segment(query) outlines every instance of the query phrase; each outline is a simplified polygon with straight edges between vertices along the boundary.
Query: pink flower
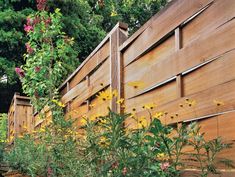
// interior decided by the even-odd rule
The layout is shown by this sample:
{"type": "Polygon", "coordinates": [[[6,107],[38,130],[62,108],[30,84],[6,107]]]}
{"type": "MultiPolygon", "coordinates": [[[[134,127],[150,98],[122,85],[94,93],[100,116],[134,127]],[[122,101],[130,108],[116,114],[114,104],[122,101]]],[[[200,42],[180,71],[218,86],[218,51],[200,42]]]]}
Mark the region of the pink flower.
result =
{"type": "Polygon", "coordinates": [[[125,166],[122,171],[122,174],[125,176],[127,173],[127,168],[125,166]]]}
{"type": "Polygon", "coordinates": [[[48,166],[47,171],[47,177],[51,177],[53,173],[53,171],[50,166],[49,168],[48,166]]]}
{"type": "Polygon", "coordinates": [[[26,43],[25,45],[28,53],[30,54],[33,53],[34,49],[33,51],[33,47],[32,49],[29,43],[26,43]]]}
{"type": "Polygon", "coordinates": [[[35,72],[38,72],[42,69],[38,66],[35,67],[35,72]]]}
{"type": "Polygon", "coordinates": [[[41,11],[45,10],[46,6],[47,0],[37,0],[37,8],[40,12],[41,11]]]}
{"type": "Polygon", "coordinates": [[[117,161],[112,164],[112,169],[114,169],[118,168],[119,164],[117,161]]]}
{"type": "Polygon", "coordinates": [[[47,18],[49,19],[44,20],[44,23],[47,25],[51,23],[51,18],[47,18]]]}
{"type": "Polygon", "coordinates": [[[33,25],[35,25],[39,23],[40,23],[41,20],[40,17],[36,16],[33,21],[33,25]]]}
{"type": "Polygon", "coordinates": [[[17,67],[16,66],[15,71],[20,77],[25,77],[25,73],[24,72],[21,68],[17,67]]]}
{"type": "Polygon", "coordinates": [[[33,31],[33,26],[28,25],[24,25],[24,30],[28,33],[31,31],[33,31]]]}
{"type": "Polygon", "coordinates": [[[32,26],[33,20],[31,18],[27,17],[26,21],[27,19],[27,24],[26,22],[27,26],[32,26]]]}
{"type": "Polygon", "coordinates": [[[164,162],[165,163],[161,163],[160,167],[162,171],[163,169],[163,171],[167,170],[170,165],[169,162],[164,162]]]}

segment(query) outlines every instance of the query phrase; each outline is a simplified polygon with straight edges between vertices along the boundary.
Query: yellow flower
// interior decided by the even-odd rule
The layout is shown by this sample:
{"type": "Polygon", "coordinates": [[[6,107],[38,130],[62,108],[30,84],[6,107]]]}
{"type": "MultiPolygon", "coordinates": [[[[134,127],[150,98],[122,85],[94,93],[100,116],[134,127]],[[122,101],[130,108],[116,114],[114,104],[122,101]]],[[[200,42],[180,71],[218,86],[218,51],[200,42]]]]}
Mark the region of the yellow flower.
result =
{"type": "Polygon", "coordinates": [[[150,103],[145,105],[144,104],[143,109],[151,110],[155,107],[157,106],[153,103],[150,103]]]}
{"type": "Polygon", "coordinates": [[[23,138],[24,136],[23,135],[19,135],[18,138],[23,138]]]}
{"type": "Polygon", "coordinates": [[[187,98],[185,101],[186,104],[190,107],[197,105],[196,104],[196,100],[191,100],[187,98]]]}
{"type": "Polygon", "coordinates": [[[191,131],[188,135],[189,137],[193,137],[194,135],[193,131],[192,133],[191,131]]]}
{"type": "Polygon", "coordinates": [[[131,81],[133,82],[128,82],[127,85],[133,87],[135,89],[139,88],[143,88],[144,87],[144,83],[140,81],[131,81]]]}
{"type": "Polygon", "coordinates": [[[119,104],[119,105],[124,103],[124,99],[122,98],[121,98],[115,102],[118,104],[119,104]]]}
{"type": "Polygon", "coordinates": [[[118,15],[116,11],[112,11],[110,16],[113,17],[118,15]]]}
{"type": "Polygon", "coordinates": [[[138,121],[138,128],[143,128],[147,127],[148,123],[147,122],[146,117],[143,116],[139,118],[138,121]]]}
{"type": "Polygon", "coordinates": [[[81,127],[82,126],[85,126],[87,124],[87,120],[83,118],[82,118],[80,122],[81,127]]]}
{"type": "Polygon", "coordinates": [[[132,112],[130,116],[130,118],[134,118],[135,120],[136,117],[136,113],[134,112],[132,112]]]}
{"type": "Polygon", "coordinates": [[[223,101],[215,100],[217,99],[213,100],[213,103],[217,106],[223,106],[224,104],[224,102],[223,101]]]}
{"type": "Polygon", "coordinates": [[[118,95],[118,93],[116,89],[114,91],[113,89],[112,95],[113,97],[117,97],[118,95]]]}
{"type": "Polygon", "coordinates": [[[40,128],[39,131],[41,133],[45,132],[45,129],[44,128],[40,128]]]}
{"type": "Polygon", "coordinates": [[[110,143],[106,137],[105,136],[101,136],[98,143],[99,145],[105,147],[109,145],[110,145],[110,143]]]}
{"type": "Polygon", "coordinates": [[[166,154],[164,153],[160,153],[156,155],[157,159],[162,160],[167,160],[168,158],[166,154]]]}
{"type": "Polygon", "coordinates": [[[99,121],[99,123],[104,124],[108,123],[106,122],[108,121],[104,118],[100,118],[99,121]]]}
{"type": "Polygon", "coordinates": [[[89,104],[89,108],[91,108],[95,107],[95,104],[89,104]]]}
{"type": "Polygon", "coordinates": [[[111,90],[107,90],[99,92],[97,96],[99,100],[104,101],[111,100],[113,96],[113,94],[109,91],[111,90]]]}
{"type": "Polygon", "coordinates": [[[53,99],[52,102],[53,102],[59,106],[61,107],[65,107],[65,105],[60,101],[53,99]]]}
{"type": "Polygon", "coordinates": [[[179,107],[183,107],[185,106],[181,103],[180,105],[179,103],[179,107]]]}
{"type": "Polygon", "coordinates": [[[100,117],[102,116],[99,114],[95,114],[91,116],[90,119],[91,121],[95,121],[100,117]]]}
{"type": "Polygon", "coordinates": [[[155,118],[159,118],[162,117],[164,113],[162,112],[158,112],[156,113],[155,114],[153,117],[155,118]]]}

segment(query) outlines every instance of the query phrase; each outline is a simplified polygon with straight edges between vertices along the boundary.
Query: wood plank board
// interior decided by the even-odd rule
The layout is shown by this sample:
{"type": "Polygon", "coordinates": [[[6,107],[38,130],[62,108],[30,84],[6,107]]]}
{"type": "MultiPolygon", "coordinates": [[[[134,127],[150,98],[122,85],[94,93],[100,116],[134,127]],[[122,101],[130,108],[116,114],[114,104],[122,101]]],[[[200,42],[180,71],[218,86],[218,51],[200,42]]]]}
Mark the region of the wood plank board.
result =
{"type": "Polygon", "coordinates": [[[190,17],[197,13],[198,12],[203,8],[212,2],[214,1],[212,0],[178,0],[171,6],[167,9],[155,20],[152,23],[132,44],[129,48],[127,48],[123,55],[124,57],[124,62],[125,66],[137,58],[144,52],[150,48],[158,41],[176,28],[190,17]]]}
{"type": "MultiPolygon", "coordinates": [[[[173,76],[175,76],[185,71],[213,58],[218,56],[231,50],[235,49],[235,40],[233,40],[235,37],[235,20],[232,20],[211,33],[210,35],[206,35],[202,36],[192,43],[186,47],[172,54],[172,55],[157,61],[155,63],[151,63],[151,65],[145,65],[145,67],[141,67],[140,65],[135,67],[136,74],[132,77],[130,73],[133,73],[133,68],[128,72],[129,67],[125,67],[125,83],[135,80],[140,80],[145,82],[145,87],[151,87],[156,84],[168,79],[173,76]],[[158,76],[156,77],[148,77],[150,76],[158,76]]],[[[127,99],[135,95],[135,93],[128,92],[127,99]]]]}
{"type": "MultiPolygon", "coordinates": [[[[73,107],[77,107],[78,106],[88,99],[90,97],[98,92],[109,85],[110,84],[110,80],[109,69],[110,71],[109,64],[110,60],[107,60],[97,71],[90,76],[90,82],[89,87],[85,86],[80,89],[77,90],[72,93],[73,95],[69,98],[74,98],[76,95],[76,98],[72,101],[71,102],[71,109],[73,109],[73,107]]],[[[69,92],[68,94],[70,94],[69,92]]],[[[71,93],[71,90],[70,91],[71,93]]],[[[69,102],[69,99],[68,100],[69,102]]]]}
{"type": "MultiPolygon", "coordinates": [[[[62,97],[61,101],[66,104],[67,103],[73,99],[77,97],[78,97],[78,99],[82,98],[84,94],[84,92],[88,92],[89,91],[92,95],[93,91],[91,90],[97,90],[97,88],[98,86],[100,90],[101,89],[105,87],[109,84],[110,84],[109,76],[110,70],[110,61],[108,58],[89,78],[89,87],[87,84],[87,80],[85,80],[81,82],[78,84],[62,97]]],[[[72,102],[71,105],[73,104],[72,102]]]]}
{"type": "Polygon", "coordinates": [[[187,45],[194,40],[195,40],[200,36],[206,33],[208,34],[227,21],[235,17],[235,1],[227,0],[215,0],[214,3],[199,15],[191,21],[185,25],[182,29],[182,41],[183,47],[187,45]]]}
{"type": "Polygon", "coordinates": [[[98,53],[96,53],[89,59],[75,76],[71,79],[70,84],[70,89],[71,89],[75,86],[82,80],[97,66],[105,60],[109,56],[110,44],[108,41],[107,43],[105,43],[103,47],[96,52],[98,53]]]}
{"type": "Polygon", "coordinates": [[[208,64],[203,66],[203,67],[197,69],[192,72],[187,74],[182,77],[183,87],[183,91],[185,96],[193,94],[203,90],[209,89],[209,88],[220,84],[231,80],[235,79],[235,50],[232,51],[223,55],[219,58],[208,64]]]}
{"type": "Polygon", "coordinates": [[[147,93],[137,97],[129,99],[125,99],[125,101],[126,111],[129,112],[134,108],[135,108],[137,112],[143,110],[143,105],[153,103],[157,105],[158,106],[164,104],[165,104],[174,100],[177,99],[177,90],[176,83],[177,82],[173,81],[160,87],[147,93]]]}
{"type": "MultiPolygon", "coordinates": [[[[151,111],[154,113],[160,111],[166,112],[168,113],[166,117],[161,117],[161,121],[165,122],[168,124],[179,122],[186,121],[208,115],[214,114],[218,112],[228,111],[233,110],[235,109],[235,89],[234,91],[235,84],[235,80],[233,80],[216,86],[211,88],[191,95],[186,97],[180,98],[166,104],[160,105],[151,111]],[[185,105],[185,102],[186,98],[197,101],[196,105],[192,107],[185,105]],[[214,98],[224,102],[224,105],[220,107],[219,111],[218,108],[213,102],[214,98]],[[184,104],[184,108],[180,108],[179,104],[184,104]],[[175,115],[178,114],[178,116],[175,115]]],[[[138,117],[143,116],[149,116],[148,112],[143,109],[136,113],[138,117]]]]}

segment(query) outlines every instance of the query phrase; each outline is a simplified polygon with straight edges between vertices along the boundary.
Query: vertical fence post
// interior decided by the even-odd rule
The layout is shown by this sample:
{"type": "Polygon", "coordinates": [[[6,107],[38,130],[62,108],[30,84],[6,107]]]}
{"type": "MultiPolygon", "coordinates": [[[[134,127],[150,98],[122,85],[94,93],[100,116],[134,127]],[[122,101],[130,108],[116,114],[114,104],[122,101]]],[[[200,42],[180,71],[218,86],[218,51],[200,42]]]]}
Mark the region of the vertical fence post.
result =
{"type": "MultiPolygon", "coordinates": [[[[121,89],[122,73],[123,68],[122,67],[122,59],[119,55],[119,47],[127,38],[127,28],[128,28],[127,24],[121,23],[119,22],[115,27],[113,33],[111,33],[110,38],[110,80],[111,78],[110,82],[111,90],[117,90],[120,96],[121,95],[123,94],[121,89]]],[[[111,110],[115,112],[119,112],[120,111],[117,104],[116,105],[117,98],[113,98],[110,104],[112,104],[110,106],[111,110]]]]}
{"type": "MultiPolygon", "coordinates": [[[[177,51],[181,49],[182,47],[182,40],[181,31],[180,27],[179,27],[175,29],[175,51],[177,51]]],[[[176,78],[177,86],[177,94],[178,98],[182,97],[183,95],[182,80],[182,75],[180,74],[178,74],[176,78]]]]}
{"type": "MultiPolygon", "coordinates": [[[[181,49],[182,45],[182,40],[181,31],[180,27],[179,27],[175,29],[175,51],[177,51],[181,49]]],[[[183,96],[183,90],[182,75],[180,74],[179,73],[176,77],[177,97],[180,98],[183,96]]],[[[178,129],[179,128],[183,125],[182,124],[181,122],[177,124],[178,129]]]]}
{"type": "MultiPolygon", "coordinates": [[[[66,92],[69,92],[70,88],[70,83],[68,81],[66,84],[66,92]]],[[[65,111],[69,112],[70,110],[70,102],[68,102],[67,105],[67,110],[65,111]]]]}

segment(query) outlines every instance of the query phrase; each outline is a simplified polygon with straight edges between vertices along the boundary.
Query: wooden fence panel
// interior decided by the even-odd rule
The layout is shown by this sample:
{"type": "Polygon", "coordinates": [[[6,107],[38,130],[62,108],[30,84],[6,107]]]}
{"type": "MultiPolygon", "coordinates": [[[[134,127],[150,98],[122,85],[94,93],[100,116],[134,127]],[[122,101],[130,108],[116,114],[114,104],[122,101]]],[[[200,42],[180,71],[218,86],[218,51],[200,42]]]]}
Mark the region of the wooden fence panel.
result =
{"type": "Polygon", "coordinates": [[[140,35],[138,37],[131,45],[126,51],[123,55],[124,57],[124,63],[125,67],[127,65],[140,56],[168,34],[172,32],[175,28],[179,26],[185,21],[192,16],[197,13],[202,9],[206,7],[211,4],[214,0],[176,0],[172,5],[163,12],[162,13],[158,18],[154,20],[150,26],[140,35]]]}
{"type": "Polygon", "coordinates": [[[34,130],[34,126],[33,111],[32,107],[30,103],[30,99],[28,97],[22,96],[21,96],[17,93],[16,92],[12,100],[8,113],[8,138],[9,142],[13,142],[15,137],[21,136],[22,134],[27,132],[28,133],[32,132],[34,130]]]}
{"type": "MultiPolygon", "coordinates": [[[[235,133],[233,129],[235,122],[233,118],[235,109],[235,10],[235,1],[231,0],[174,0],[173,2],[150,20],[139,30],[127,40],[127,26],[119,22],[116,26],[87,58],[61,86],[60,89],[63,103],[67,105],[66,115],[78,120],[78,125],[80,125],[83,116],[91,117],[95,115],[102,115],[107,113],[107,107],[111,107],[112,111],[124,111],[116,105],[116,98],[110,101],[103,102],[96,97],[99,91],[118,89],[121,98],[122,96],[125,100],[126,112],[134,112],[138,117],[145,116],[149,121],[149,112],[141,108],[146,104],[153,103],[157,106],[150,112],[153,114],[160,111],[167,113],[159,119],[166,124],[173,124],[185,122],[198,121],[202,127],[201,131],[206,133],[205,138],[212,139],[218,136],[222,136],[227,141],[234,141],[235,133]],[[185,100],[195,100],[197,104],[189,106],[185,100]],[[213,100],[221,100],[224,104],[217,106],[213,100]],[[141,86],[134,87],[132,82],[138,82],[141,86]]],[[[18,123],[13,118],[17,113],[11,107],[9,113],[9,130],[18,123]]],[[[226,151],[222,156],[229,156],[235,160],[235,156],[232,153],[234,149],[226,151]]],[[[135,120],[129,119],[125,124],[130,127],[135,127],[135,120]]],[[[51,117],[50,112],[47,112],[46,117],[51,117]]],[[[43,123],[37,119],[36,125],[43,123]]]]}

